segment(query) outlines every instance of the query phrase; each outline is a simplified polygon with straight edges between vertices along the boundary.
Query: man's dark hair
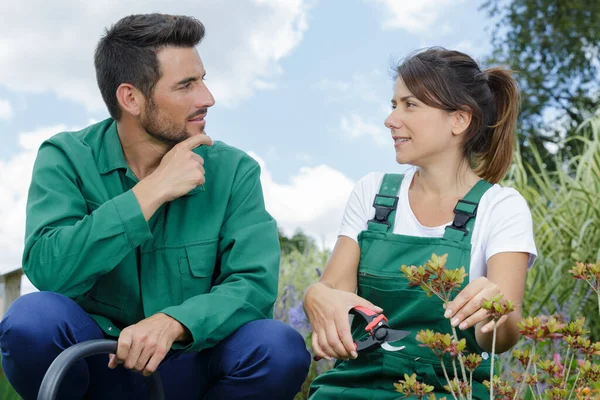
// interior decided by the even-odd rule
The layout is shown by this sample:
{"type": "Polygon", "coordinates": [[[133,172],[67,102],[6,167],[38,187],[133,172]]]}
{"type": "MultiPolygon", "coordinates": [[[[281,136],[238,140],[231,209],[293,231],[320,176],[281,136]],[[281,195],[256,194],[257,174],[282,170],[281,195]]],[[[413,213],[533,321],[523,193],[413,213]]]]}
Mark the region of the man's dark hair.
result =
{"type": "Polygon", "coordinates": [[[111,117],[116,120],[120,119],[122,113],[116,95],[117,88],[123,83],[130,83],[142,92],[147,98],[151,98],[155,86],[161,75],[157,52],[167,46],[182,47],[194,47],[203,39],[205,31],[203,24],[194,17],[159,14],[131,15],[123,18],[105,31],[105,35],[101,38],[96,48],[94,60],[98,85],[111,117]]]}

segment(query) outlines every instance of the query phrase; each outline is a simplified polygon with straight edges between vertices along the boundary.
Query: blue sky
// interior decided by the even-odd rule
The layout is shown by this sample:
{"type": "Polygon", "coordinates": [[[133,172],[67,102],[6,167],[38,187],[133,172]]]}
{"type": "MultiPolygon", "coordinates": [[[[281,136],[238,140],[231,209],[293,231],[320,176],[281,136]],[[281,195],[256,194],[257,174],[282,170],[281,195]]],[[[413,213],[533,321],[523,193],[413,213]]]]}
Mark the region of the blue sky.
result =
{"type": "Polygon", "coordinates": [[[490,52],[489,18],[478,10],[481,1],[453,0],[275,0],[179,1],[174,5],[165,0],[142,2],[106,0],[90,6],[87,2],[26,0],[19,2],[1,2],[0,11],[6,22],[0,29],[0,220],[0,267],[19,264],[23,241],[24,209],[33,160],[40,142],[59,130],[80,128],[107,116],[94,80],[92,58],[94,47],[104,28],[127,14],[157,11],[193,15],[206,24],[207,34],[198,49],[207,69],[207,85],[215,94],[216,104],[207,115],[207,133],[214,139],[224,141],[249,152],[262,163],[266,205],[287,234],[301,227],[329,247],[333,244],[346,200],[355,182],[370,171],[396,171],[404,169],[395,163],[393,143],[382,122],[389,111],[389,102],[392,92],[392,62],[419,48],[438,45],[467,52],[479,60],[490,52]]]}

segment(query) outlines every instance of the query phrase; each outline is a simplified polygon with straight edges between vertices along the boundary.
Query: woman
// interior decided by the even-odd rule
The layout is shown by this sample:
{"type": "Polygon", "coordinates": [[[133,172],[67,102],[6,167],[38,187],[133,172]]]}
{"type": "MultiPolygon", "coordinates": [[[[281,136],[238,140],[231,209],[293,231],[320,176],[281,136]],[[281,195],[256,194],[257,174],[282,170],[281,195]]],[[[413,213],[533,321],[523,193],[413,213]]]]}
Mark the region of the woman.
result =
{"type": "MultiPolygon", "coordinates": [[[[500,294],[518,305],[522,303],[527,269],[534,262],[536,255],[530,210],[518,191],[498,185],[510,166],[514,149],[515,126],[518,110],[518,88],[508,69],[494,68],[482,71],[472,58],[460,52],[433,48],[412,55],[398,66],[392,101],[393,110],[384,124],[390,129],[398,163],[415,166],[404,175],[368,174],[358,182],[348,202],[337,243],[320,281],[306,291],[304,305],[313,329],[312,343],[316,356],[339,359],[334,368],[316,379],[311,387],[311,399],[394,399],[399,397],[392,383],[416,372],[418,380],[435,387],[436,395],[451,397],[443,388],[446,383],[438,358],[428,349],[417,345],[415,337],[420,329],[429,329],[445,333],[451,332],[450,324],[455,325],[460,338],[466,338],[469,352],[480,353],[485,360],[474,376],[473,398],[489,398],[489,392],[481,382],[488,379],[493,326],[480,302],[500,294]],[[433,254],[448,255],[446,267],[452,269],[464,267],[468,274],[461,291],[445,310],[437,296],[429,297],[418,287],[410,287],[400,271],[402,265],[424,265],[433,254]],[[392,329],[408,330],[412,335],[394,344],[406,346],[404,350],[395,352],[380,349],[364,355],[356,353],[348,318],[348,311],[357,304],[384,313],[392,329]]],[[[519,339],[517,324],[521,318],[520,307],[516,311],[498,320],[496,353],[507,352],[519,339]]],[[[357,323],[352,331],[357,338],[365,328],[357,323]]]]}

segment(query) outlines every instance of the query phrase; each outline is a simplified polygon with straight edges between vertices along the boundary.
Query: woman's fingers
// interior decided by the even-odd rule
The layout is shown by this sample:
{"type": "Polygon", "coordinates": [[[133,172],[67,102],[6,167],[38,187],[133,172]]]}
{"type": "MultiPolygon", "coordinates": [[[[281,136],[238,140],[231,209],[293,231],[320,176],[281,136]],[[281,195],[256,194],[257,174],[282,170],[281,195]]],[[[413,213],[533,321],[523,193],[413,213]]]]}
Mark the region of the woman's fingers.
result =
{"type": "MultiPolygon", "coordinates": [[[[481,290],[474,294],[471,290],[467,296],[470,297],[469,301],[463,303],[463,306],[453,312],[449,309],[453,314],[451,318],[451,324],[454,326],[459,326],[460,329],[466,329],[461,327],[464,322],[480,310],[484,300],[493,298],[500,293],[498,286],[484,278],[486,283],[486,285],[480,288],[481,290]]],[[[472,323],[467,323],[468,327],[475,325],[472,323]]],[[[452,307],[456,308],[456,304],[461,304],[456,302],[452,307]]],[[[449,315],[448,310],[445,315],[449,315]]],[[[485,313],[487,316],[487,311],[485,313]]]]}
{"type": "Polygon", "coordinates": [[[488,318],[488,312],[481,308],[475,312],[471,315],[462,321],[459,325],[459,329],[464,330],[469,328],[477,324],[478,322],[483,321],[488,318]]]}
{"type": "Polygon", "coordinates": [[[338,332],[338,328],[336,325],[336,321],[332,321],[326,326],[328,344],[330,348],[333,352],[332,357],[340,359],[346,359],[350,356],[349,352],[345,349],[344,345],[341,340],[338,332]]]}
{"type": "Polygon", "coordinates": [[[450,318],[454,319],[457,312],[462,309],[485,287],[487,282],[490,282],[485,278],[479,278],[470,282],[464,289],[460,291],[454,299],[450,302],[449,302],[444,315],[446,318],[450,318]]]}
{"type": "Polygon", "coordinates": [[[312,347],[315,354],[318,358],[325,358],[329,359],[329,356],[324,352],[319,343],[319,338],[318,340],[319,335],[315,332],[314,333],[313,331],[311,343],[312,341],[312,347]]]}
{"type": "Polygon", "coordinates": [[[337,332],[338,337],[345,351],[344,354],[345,358],[351,357],[355,358],[358,356],[354,342],[351,333],[350,326],[347,313],[342,315],[338,315],[335,322],[336,326],[337,332]]]}

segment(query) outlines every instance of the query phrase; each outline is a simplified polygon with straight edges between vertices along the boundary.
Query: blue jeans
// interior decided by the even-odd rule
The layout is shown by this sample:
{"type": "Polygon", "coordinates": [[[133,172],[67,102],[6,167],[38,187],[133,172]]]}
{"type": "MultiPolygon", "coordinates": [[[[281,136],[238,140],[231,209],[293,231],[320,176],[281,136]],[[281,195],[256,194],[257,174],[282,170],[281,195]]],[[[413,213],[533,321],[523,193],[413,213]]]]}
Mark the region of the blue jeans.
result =
{"type": "MultiPolygon", "coordinates": [[[[257,320],[244,325],[215,347],[194,353],[171,352],[160,365],[158,371],[164,386],[166,399],[292,399],[301,388],[308,371],[310,356],[301,335],[286,324],[275,320],[257,320]]],[[[2,368],[10,383],[25,400],[36,399],[43,377],[52,362],[64,348],[84,341],[106,338],[100,328],[73,300],[59,294],[47,292],[37,292],[20,297],[12,304],[0,325],[0,347],[2,355],[2,368]]],[[[139,373],[120,367],[112,370],[107,367],[108,355],[100,354],[78,362],[67,374],[61,385],[58,399],[139,399],[148,398],[148,380],[139,373]]]]}

